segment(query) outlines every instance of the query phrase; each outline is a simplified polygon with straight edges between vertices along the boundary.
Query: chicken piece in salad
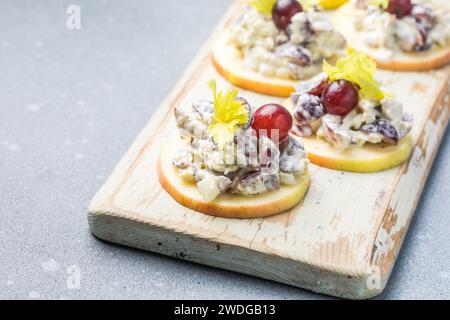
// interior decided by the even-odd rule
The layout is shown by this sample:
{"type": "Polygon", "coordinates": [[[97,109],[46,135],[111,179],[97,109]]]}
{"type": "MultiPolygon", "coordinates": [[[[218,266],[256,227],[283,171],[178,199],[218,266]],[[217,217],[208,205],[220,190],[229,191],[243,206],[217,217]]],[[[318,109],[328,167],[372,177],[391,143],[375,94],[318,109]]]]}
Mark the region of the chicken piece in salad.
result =
{"type": "Polygon", "coordinates": [[[295,185],[300,177],[307,174],[308,161],[302,144],[289,134],[293,123],[293,119],[289,111],[280,105],[274,104],[265,105],[254,111],[246,99],[237,96],[237,91],[217,92],[216,83],[212,80],[209,84],[210,88],[213,93],[213,100],[201,100],[174,110],[176,123],[185,144],[172,159],[172,163],[180,177],[190,183],[195,183],[205,201],[212,201],[223,193],[228,193],[245,196],[257,195],[280,189],[284,185],[295,185]]]}
{"type": "Polygon", "coordinates": [[[404,112],[402,103],[392,94],[385,91],[374,77],[376,65],[370,58],[356,51],[350,51],[348,56],[340,59],[334,67],[324,62],[323,72],[312,79],[297,86],[296,91],[291,97],[294,106],[294,116],[295,122],[293,131],[297,136],[308,137],[314,135],[329,142],[332,146],[340,150],[364,146],[366,144],[382,144],[397,145],[402,138],[407,136],[412,128],[414,118],[411,114],[404,112]]]}
{"type": "Polygon", "coordinates": [[[364,42],[368,47],[384,50],[387,59],[396,52],[414,53],[421,52],[426,52],[438,48],[448,47],[450,40],[450,26],[448,22],[450,18],[450,2],[446,1],[406,0],[355,0],[355,5],[358,10],[354,13],[353,22],[356,31],[358,31],[364,42]]]}
{"type": "Polygon", "coordinates": [[[317,6],[305,7],[297,0],[252,0],[246,11],[231,29],[228,42],[242,52],[244,67],[268,77],[297,80],[309,78],[319,73],[323,59],[332,60],[345,53],[346,42],[343,36],[334,29],[332,24],[324,13],[320,12],[317,6]]]}

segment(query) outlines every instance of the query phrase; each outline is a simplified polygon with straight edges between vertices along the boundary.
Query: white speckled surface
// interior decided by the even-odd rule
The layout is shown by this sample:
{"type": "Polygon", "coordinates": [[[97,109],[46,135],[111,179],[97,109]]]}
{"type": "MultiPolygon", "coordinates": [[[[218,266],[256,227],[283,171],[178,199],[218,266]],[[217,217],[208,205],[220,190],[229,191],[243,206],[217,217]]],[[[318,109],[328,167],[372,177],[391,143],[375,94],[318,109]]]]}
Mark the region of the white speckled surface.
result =
{"type": "MultiPolygon", "coordinates": [[[[232,0],[160,0],[106,1],[2,0],[0,7],[0,298],[45,299],[115,298],[232,299],[320,299],[325,298],[302,290],[242,275],[192,264],[157,255],[100,242],[91,236],[86,220],[86,207],[94,194],[193,57],[232,0]],[[66,28],[66,9],[69,4],[81,5],[82,30],[72,32],[66,28]],[[82,274],[79,288],[72,285],[78,271],[82,274]]],[[[450,168],[444,160],[450,156],[450,138],[447,132],[389,284],[380,298],[393,299],[450,299],[450,255],[449,220],[450,168]]]]}

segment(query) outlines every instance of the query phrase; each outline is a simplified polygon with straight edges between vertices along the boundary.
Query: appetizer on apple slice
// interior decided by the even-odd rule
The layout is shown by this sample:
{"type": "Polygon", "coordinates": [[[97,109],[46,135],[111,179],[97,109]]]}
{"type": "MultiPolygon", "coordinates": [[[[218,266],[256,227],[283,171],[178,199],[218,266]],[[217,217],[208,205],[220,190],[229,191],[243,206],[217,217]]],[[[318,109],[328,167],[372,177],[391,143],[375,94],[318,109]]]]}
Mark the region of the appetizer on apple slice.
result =
{"type": "Polygon", "coordinates": [[[232,83],[243,88],[265,94],[288,97],[294,90],[294,86],[300,79],[308,79],[320,72],[321,64],[324,59],[332,61],[345,52],[346,43],[344,37],[334,30],[331,22],[324,13],[317,11],[317,7],[303,8],[298,0],[251,0],[249,6],[229,32],[223,35],[218,41],[213,51],[212,58],[215,66],[219,73],[232,83]]]}
{"type": "Polygon", "coordinates": [[[411,114],[404,113],[402,104],[391,94],[383,90],[374,78],[376,67],[375,62],[361,53],[350,50],[348,56],[338,60],[336,66],[332,66],[325,62],[323,68],[324,72],[308,82],[298,85],[296,93],[292,94],[290,103],[293,108],[295,122],[293,133],[304,138],[305,148],[312,163],[325,167],[338,170],[356,172],[375,172],[395,167],[408,159],[412,150],[412,140],[410,134],[413,120],[411,114]]]}
{"type": "Polygon", "coordinates": [[[254,112],[246,100],[237,96],[237,90],[231,90],[225,93],[216,91],[215,80],[209,84],[214,96],[213,101],[201,100],[180,108],[176,108],[174,112],[177,126],[180,133],[163,145],[157,167],[158,177],[163,188],[179,203],[191,209],[210,215],[231,218],[254,218],[272,215],[291,209],[302,200],[309,186],[309,178],[307,168],[309,161],[302,145],[298,140],[289,135],[293,122],[292,117],[288,110],[279,105],[273,104],[264,105],[254,112]]]}
{"type": "Polygon", "coordinates": [[[370,56],[376,61],[379,67],[394,70],[427,70],[440,67],[450,62],[450,27],[448,23],[450,19],[450,2],[446,0],[435,0],[431,1],[419,0],[354,0],[339,9],[335,16],[334,22],[335,26],[347,39],[349,46],[370,56]]]}

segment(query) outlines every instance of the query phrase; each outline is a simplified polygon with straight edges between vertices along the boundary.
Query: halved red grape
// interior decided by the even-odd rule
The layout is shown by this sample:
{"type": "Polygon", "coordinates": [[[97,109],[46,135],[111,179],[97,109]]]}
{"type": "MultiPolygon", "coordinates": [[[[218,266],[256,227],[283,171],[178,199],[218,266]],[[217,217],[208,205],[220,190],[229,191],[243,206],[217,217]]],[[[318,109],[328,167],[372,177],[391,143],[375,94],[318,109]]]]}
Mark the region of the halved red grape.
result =
{"type": "Polygon", "coordinates": [[[278,130],[278,137],[279,141],[281,141],[288,136],[293,124],[293,120],[292,116],[288,110],[284,107],[278,104],[267,104],[262,106],[254,112],[252,120],[251,126],[257,133],[258,137],[262,134],[267,134],[268,138],[272,138],[272,133],[276,134],[274,133],[276,132],[271,130],[278,130]]]}
{"type": "Polygon", "coordinates": [[[420,35],[420,38],[417,38],[416,41],[414,48],[417,51],[424,51],[428,49],[429,49],[428,38],[428,32],[424,25],[420,24],[417,24],[417,29],[420,35]]]}
{"type": "Polygon", "coordinates": [[[294,118],[297,122],[297,124],[311,123],[321,118],[325,113],[324,107],[322,103],[321,98],[317,96],[308,94],[302,94],[299,98],[297,102],[297,107],[294,113],[294,118]]]}
{"type": "Polygon", "coordinates": [[[276,55],[280,57],[286,58],[291,63],[302,66],[311,64],[311,60],[312,60],[310,51],[306,49],[302,46],[298,46],[291,43],[287,43],[278,47],[276,51],[276,55]]]}
{"type": "Polygon", "coordinates": [[[397,144],[399,140],[399,135],[397,131],[390,121],[389,123],[389,121],[382,119],[378,119],[373,123],[364,125],[361,129],[361,131],[369,133],[378,133],[383,135],[383,141],[390,144],[397,144]]]}
{"type": "Polygon", "coordinates": [[[389,3],[388,8],[386,9],[389,13],[394,14],[400,19],[410,14],[411,14],[413,7],[411,0],[390,0],[389,3]]]}
{"type": "Polygon", "coordinates": [[[324,106],[327,113],[335,115],[344,116],[353,110],[357,106],[359,99],[359,95],[358,90],[354,84],[346,80],[339,80],[332,82],[326,87],[322,96],[322,101],[324,106]]]}
{"type": "Polygon", "coordinates": [[[278,29],[285,31],[290,24],[293,16],[298,13],[303,11],[303,8],[298,0],[278,0],[275,4],[272,10],[272,18],[274,22],[278,29]]]}
{"type": "Polygon", "coordinates": [[[321,96],[326,87],[328,83],[327,81],[323,81],[315,87],[311,89],[308,93],[312,95],[319,96],[321,96]]]}
{"type": "MultiPolygon", "coordinates": [[[[307,81],[298,83],[295,87],[296,92],[291,95],[291,96],[295,96],[297,99],[299,95],[300,95],[305,93],[318,96],[320,97],[328,84],[328,76],[327,74],[322,72],[314,77],[307,81]]],[[[295,100],[292,101],[296,102],[295,100]]]]}

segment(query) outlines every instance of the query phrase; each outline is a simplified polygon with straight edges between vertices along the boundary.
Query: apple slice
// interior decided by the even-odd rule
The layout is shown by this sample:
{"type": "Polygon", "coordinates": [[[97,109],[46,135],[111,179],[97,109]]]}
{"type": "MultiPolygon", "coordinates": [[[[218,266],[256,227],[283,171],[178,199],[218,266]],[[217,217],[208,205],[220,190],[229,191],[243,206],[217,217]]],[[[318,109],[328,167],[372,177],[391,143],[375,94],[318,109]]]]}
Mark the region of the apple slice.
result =
{"type": "Polygon", "coordinates": [[[199,212],[214,216],[228,218],[258,218],[277,214],[288,210],[296,206],[304,197],[309,187],[310,182],[310,178],[306,175],[299,177],[296,185],[288,186],[284,185],[278,190],[265,193],[254,196],[243,196],[226,193],[220,195],[210,203],[205,201],[194,183],[190,183],[182,179],[178,174],[177,170],[172,164],[172,159],[179,146],[184,142],[177,136],[164,143],[157,165],[157,172],[159,180],[162,186],[177,202],[186,207],[199,212]]]}
{"type": "Polygon", "coordinates": [[[348,149],[344,151],[340,151],[333,147],[326,141],[322,139],[314,137],[302,139],[310,161],[315,164],[324,167],[337,170],[364,173],[376,172],[386,170],[397,166],[408,160],[413,148],[412,137],[409,135],[400,140],[397,145],[389,145],[384,143],[378,144],[367,144],[362,147],[348,149]]]}
{"type": "Polygon", "coordinates": [[[228,43],[228,38],[227,33],[219,38],[212,52],[212,61],[218,73],[234,85],[242,88],[248,90],[264,94],[276,96],[287,97],[293,92],[295,91],[294,86],[299,82],[294,80],[290,80],[268,77],[262,75],[256,72],[244,67],[242,55],[240,51],[228,43]]]}
{"type": "Polygon", "coordinates": [[[386,56],[386,50],[373,48],[366,45],[361,38],[361,32],[355,31],[353,24],[354,16],[358,13],[356,8],[354,2],[349,2],[338,9],[334,17],[333,23],[337,31],[344,35],[348,43],[348,46],[361,52],[371,57],[377,64],[380,68],[399,71],[417,71],[428,70],[438,68],[450,62],[450,47],[432,49],[428,51],[414,53],[396,52],[392,57],[386,56]]]}

